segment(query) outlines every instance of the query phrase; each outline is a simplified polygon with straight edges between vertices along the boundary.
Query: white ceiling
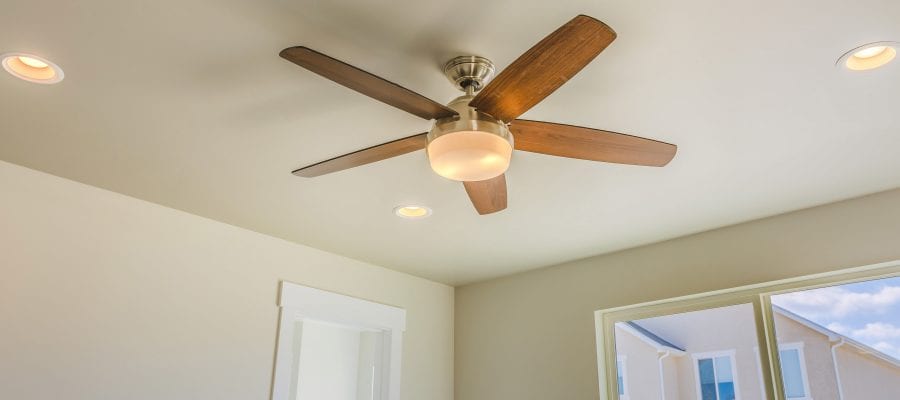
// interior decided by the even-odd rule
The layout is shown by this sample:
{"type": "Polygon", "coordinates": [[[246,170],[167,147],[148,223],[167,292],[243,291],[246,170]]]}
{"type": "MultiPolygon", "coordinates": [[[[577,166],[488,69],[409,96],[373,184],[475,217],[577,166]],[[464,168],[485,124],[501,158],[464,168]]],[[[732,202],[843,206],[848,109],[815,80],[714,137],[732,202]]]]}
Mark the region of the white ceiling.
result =
{"type": "Polygon", "coordinates": [[[452,284],[466,283],[678,236],[900,186],[900,63],[869,73],[849,73],[833,66],[843,51],[871,41],[900,40],[900,2],[889,0],[718,1],[436,1],[167,0],[145,1],[95,0],[51,3],[6,0],[0,17],[0,51],[25,51],[45,56],[66,69],[66,80],[57,86],[39,86],[0,75],[0,159],[409,273],[452,284]],[[518,152],[508,173],[509,209],[495,215],[477,216],[460,184],[435,176],[421,152],[314,179],[296,178],[289,171],[305,164],[429,129],[429,123],[334,84],[277,57],[282,48],[302,44],[343,60],[445,103],[458,94],[439,72],[440,63],[460,53],[487,56],[502,68],[548,33],[580,12],[599,18],[618,31],[618,40],[573,80],[523,117],[621,131],[679,144],[679,154],[665,169],[586,162],[518,152]],[[420,222],[393,217],[393,206],[408,203],[429,204],[435,215],[420,222]]]}

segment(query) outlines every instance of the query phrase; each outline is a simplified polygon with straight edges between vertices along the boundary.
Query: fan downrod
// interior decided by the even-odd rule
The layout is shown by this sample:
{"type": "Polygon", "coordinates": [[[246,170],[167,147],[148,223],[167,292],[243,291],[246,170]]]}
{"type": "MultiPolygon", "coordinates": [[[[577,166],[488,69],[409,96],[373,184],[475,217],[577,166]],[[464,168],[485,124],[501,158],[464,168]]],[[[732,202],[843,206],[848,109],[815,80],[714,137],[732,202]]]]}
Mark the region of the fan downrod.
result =
{"type": "Polygon", "coordinates": [[[493,76],[495,71],[494,64],[486,58],[477,56],[458,56],[445,63],[443,67],[443,71],[446,77],[460,90],[470,94],[478,91],[484,87],[493,76]]]}

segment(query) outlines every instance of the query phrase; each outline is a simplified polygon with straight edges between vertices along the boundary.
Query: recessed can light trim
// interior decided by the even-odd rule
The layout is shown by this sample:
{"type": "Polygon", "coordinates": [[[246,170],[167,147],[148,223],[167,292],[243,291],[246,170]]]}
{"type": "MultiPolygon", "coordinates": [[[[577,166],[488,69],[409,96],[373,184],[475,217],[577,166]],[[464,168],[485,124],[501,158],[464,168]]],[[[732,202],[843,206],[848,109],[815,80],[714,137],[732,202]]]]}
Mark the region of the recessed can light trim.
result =
{"type": "Polygon", "coordinates": [[[407,219],[422,219],[428,217],[432,214],[432,209],[426,206],[420,205],[402,205],[394,208],[394,214],[399,217],[407,219]]]}
{"type": "Polygon", "coordinates": [[[43,84],[53,84],[58,83],[64,79],[64,72],[58,65],[44,58],[32,54],[14,52],[8,53],[0,54],[0,62],[5,70],[15,77],[29,82],[43,84]]]}
{"type": "Polygon", "coordinates": [[[848,69],[852,71],[865,71],[879,68],[893,61],[897,55],[897,49],[900,48],[900,42],[890,41],[883,41],[865,44],[857,47],[847,52],[839,58],[836,64],[839,67],[848,69]]]}

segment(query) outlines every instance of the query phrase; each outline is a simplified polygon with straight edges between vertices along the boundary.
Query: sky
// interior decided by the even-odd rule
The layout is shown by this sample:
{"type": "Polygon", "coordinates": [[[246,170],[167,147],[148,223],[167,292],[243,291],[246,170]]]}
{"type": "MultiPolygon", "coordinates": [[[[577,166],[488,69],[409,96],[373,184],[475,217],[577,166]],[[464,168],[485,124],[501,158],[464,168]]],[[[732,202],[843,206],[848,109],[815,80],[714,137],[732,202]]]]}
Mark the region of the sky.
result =
{"type": "Polygon", "coordinates": [[[900,360],[900,277],[896,277],[857,283],[828,287],[773,296],[773,303],[830,329],[881,351],[900,360]]]}

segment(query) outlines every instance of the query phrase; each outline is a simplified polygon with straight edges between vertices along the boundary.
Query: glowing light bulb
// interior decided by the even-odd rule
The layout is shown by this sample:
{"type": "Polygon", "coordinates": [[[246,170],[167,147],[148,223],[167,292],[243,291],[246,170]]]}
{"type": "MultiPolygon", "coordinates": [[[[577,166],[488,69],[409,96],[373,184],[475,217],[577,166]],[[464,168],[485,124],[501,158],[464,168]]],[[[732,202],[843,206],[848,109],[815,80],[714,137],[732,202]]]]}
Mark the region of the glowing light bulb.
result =
{"type": "Polygon", "coordinates": [[[869,47],[858,51],[853,54],[853,56],[858,58],[865,59],[871,58],[879,55],[887,50],[888,46],[872,46],[874,47],[869,47]]]}
{"type": "Polygon", "coordinates": [[[394,209],[394,212],[397,216],[405,218],[414,219],[423,218],[429,216],[432,210],[427,207],[423,206],[407,205],[409,206],[399,206],[394,209]]]}
{"type": "Polygon", "coordinates": [[[34,68],[41,69],[48,68],[49,64],[38,59],[26,56],[17,56],[18,60],[22,63],[26,65],[34,68]]]}
{"type": "Polygon", "coordinates": [[[63,80],[64,74],[61,68],[55,64],[51,62],[33,55],[22,53],[6,53],[0,55],[0,65],[8,72],[14,76],[23,80],[35,83],[46,84],[54,84],[63,80]]]}
{"type": "Polygon", "coordinates": [[[841,59],[846,68],[855,71],[862,71],[874,69],[881,67],[893,61],[897,54],[895,47],[892,47],[891,42],[877,42],[862,46],[845,54],[841,59]]]}

